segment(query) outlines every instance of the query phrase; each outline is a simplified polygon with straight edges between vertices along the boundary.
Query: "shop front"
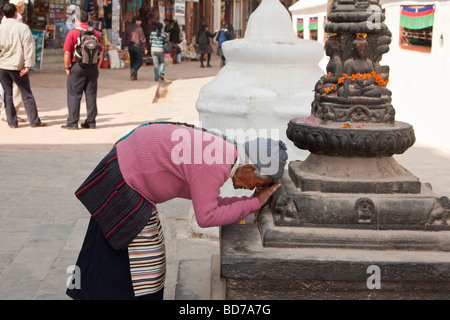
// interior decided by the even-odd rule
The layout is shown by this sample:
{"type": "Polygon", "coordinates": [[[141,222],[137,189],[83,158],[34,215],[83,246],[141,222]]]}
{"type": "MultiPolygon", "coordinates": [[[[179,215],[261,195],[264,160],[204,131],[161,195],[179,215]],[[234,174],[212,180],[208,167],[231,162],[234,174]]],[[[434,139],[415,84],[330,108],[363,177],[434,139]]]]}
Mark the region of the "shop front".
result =
{"type": "MultiPolygon", "coordinates": [[[[29,26],[35,36],[37,49],[41,50],[40,55],[49,54],[47,49],[62,49],[67,32],[75,26],[75,8],[80,8],[90,12],[90,24],[101,34],[107,50],[112,49],[119,51],[121,43],[121,36],[125,29],[131,22],[133,16],[140,16],[143,22],[142,26],[147,39],[152,31],[156,29],[156,25],[159,21],[164,24],[164,19],[171,19],[176,20],[181,30],[180,34],[184,45],[186,49],[194,45],[197,33],[202,24],[207,24],[213,31],[219,27],[224,18],[237,28],[239,35],[244,25],[243,12],[247,12],[247,0],[222,1],[218,0],[26,0],[27,6],[24,16],[24,20],[29,26]]],[[[257,2],[254,0],[250,9],[254,11],[257,2]]],[[[8,0],[0,0],[0,3],[8,0]]]]}
{"type": "MultiPolygon", "coordinates": [[[[29,26],[31,30],[45,31],[45,47],[59,48],[63,45],[65,36],[70,29],[74,27],[74,21],[75,13],[74,6],[90,12],[90,24],[101,33],[107,36],[108,43],[119,45],[121,35],[134,16],[140,16],[143,21],[142,25],[147,36],[154,30],[158,22],[164,23],[164,18],[177,20],[184,33],[187,27],[196,27],[205,13],[201,6],[204,0],[197,0],[197,2],[187,2],[183,0],[30,0],[26,0],[26,10],[24,14],[24,20],[29,26]],[[192,18],[196,22],[186,25],[186,17],[192,18]]],[[[8,0],[0,0],[1,5],[8,0]]]]}

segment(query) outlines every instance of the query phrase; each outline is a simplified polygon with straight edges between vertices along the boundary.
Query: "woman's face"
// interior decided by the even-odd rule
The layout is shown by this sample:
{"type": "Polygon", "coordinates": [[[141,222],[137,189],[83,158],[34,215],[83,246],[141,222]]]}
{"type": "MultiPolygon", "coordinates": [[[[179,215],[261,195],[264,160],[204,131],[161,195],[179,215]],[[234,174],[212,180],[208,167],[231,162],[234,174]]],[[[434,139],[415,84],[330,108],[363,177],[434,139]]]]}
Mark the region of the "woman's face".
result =
{"type": "Polygon", "coordinates": [[[22,15],[24,13],[25,7],[25,3],[22,2],[22,3],[17,4],[16,7],[17,8],[17,12],[22,15]]]}
{"type": "Polygon", "coordinates": [[[247,189],[251,190],[257,187],[261,187],[269,185],[273,183],[273,179],[270,178],[262,179],[258,177],[254,174],[255,167],[251,164],[247,164],[238,168],[232,178],[233,185],[235,189],[247,189]]]}

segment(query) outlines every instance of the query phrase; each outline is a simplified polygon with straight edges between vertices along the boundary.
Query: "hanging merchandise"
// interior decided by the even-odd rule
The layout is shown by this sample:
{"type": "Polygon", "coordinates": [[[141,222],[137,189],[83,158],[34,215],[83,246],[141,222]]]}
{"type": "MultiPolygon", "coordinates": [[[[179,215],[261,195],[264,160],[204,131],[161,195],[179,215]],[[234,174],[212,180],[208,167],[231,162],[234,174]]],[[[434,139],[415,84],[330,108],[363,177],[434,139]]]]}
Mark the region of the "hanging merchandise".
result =
{"type": "Polygon", "coordinates": [[[120,37],[119,33],[120,27],[120,1],[118,0],[112,0],[111,19],[111,37],[112,41],[110,42],[114,44],[115,45],[119,45],[120,47],[120,37]]]}
{"type": "Polygon", "coordinates": [[[49,8],[48,7],[48,3],[46,3],[42,0],[36,0],[34,3],[34,10],[32,18],[32,25],[31,29],[45,30],[45,27],[47,23],[47,18],[46,16],[49,8]]]}
{"type": "Polygon", "coordinates": [[[166,18],[170,20],[170,19],[174,19],[174,15],[175,11],[173,5],[171,6],[173,7],[166,7],[166,18]]]}
{"type": "Polygon", "coordinates": [[[163,1],[159,1],[158,3],[159,13],[159,21],[160,23],[164,23],[165,15],[165,8],[164,3],[163,1]]]}
{"type": "Polygon", "coordinates": [[[67,5],[66,12],[65,33],[66,33],[76,27],[75,21],[75,17],[80,14],[80,7],[74,4],[72,4],[68,6],[67,5]]]}

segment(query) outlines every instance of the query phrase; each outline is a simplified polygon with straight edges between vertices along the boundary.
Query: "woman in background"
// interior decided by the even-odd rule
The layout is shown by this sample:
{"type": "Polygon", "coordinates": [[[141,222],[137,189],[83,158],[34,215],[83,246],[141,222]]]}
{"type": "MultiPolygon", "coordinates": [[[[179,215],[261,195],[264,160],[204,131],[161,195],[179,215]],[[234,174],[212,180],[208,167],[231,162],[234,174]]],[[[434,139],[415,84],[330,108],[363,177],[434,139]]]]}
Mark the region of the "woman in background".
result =
{"type": "Polygon", "coordinates": [[[199,31],[197,35],[196,43],[198,44],[198,51],[200,55],[201,68],[205,68],[204,63],[205,53],[207,56],[207,63],[206,67],[212,67],[210,63],[211,56],[212,50],[210,39],[214,38],[216,36],[217,32],[213,34],[210,33],[206,24],[203,24],[199,31]]]}

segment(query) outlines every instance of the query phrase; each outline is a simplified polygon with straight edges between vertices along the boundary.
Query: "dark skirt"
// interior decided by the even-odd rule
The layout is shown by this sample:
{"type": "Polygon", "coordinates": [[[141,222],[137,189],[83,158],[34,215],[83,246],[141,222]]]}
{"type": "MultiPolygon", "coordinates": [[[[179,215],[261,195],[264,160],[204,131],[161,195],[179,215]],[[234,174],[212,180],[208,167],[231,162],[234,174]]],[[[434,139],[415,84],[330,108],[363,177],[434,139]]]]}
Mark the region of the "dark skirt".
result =
{"type": "Polygon", "coordinates": [[[212,48],[210,44],[205,44],[207,45],[199,45],[198,49],[198,53],[201,54],[207,53],[211,53],[213,52],[212,48]]]}
{"type": "Polygon", "coordinates": [[[128,250],[116,250],[106,241],[102,232],[97,222],[91,218],[82,247],[76,265],[78,268],[80,283],[73,283],[73,289],[68,288],[66,294],[76,300],[163,300],[163,289],[153,294],[136,297],[135,298],[131,278],[128,250]]]}

